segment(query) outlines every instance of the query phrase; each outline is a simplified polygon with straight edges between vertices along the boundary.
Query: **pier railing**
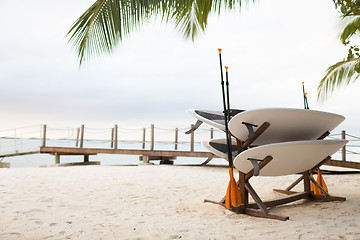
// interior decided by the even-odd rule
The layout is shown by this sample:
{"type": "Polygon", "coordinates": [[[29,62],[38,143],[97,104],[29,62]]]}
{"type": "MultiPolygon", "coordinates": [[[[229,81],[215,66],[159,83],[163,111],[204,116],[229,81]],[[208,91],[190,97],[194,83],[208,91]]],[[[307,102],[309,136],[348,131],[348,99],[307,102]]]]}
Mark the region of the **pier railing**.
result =
{"type": "MultiPolygon", "coordinates": [[[[165,150],[156,146],[159,142],[166,143],[166,150],[182,152],[195,152],[197,147],[202,140],[214,138],[224,138],[224,133],[218,129],[208,128],[200,128],[188,135],[184,133],[193,126],[178,128],[159,128],[152,124],[148,127],[144,128],[123,128],[116,124],[108,128],[95,128],[87,127],[83,124],[78,127],[53,128],[46,125],[35,125],[11,129],[0,130],[0,160],[4,157],[36,153],[42,147],[59,147],[76,148],[81,149],[86,148],[111,149],[116,150],[128,148],[131,142],[134,146],[129,149],[154,151],[161,150],[165,150]]],[[[340,134],[332,134],[327,138],[334,139],[346,139],[350,142],[336,153],[335,159],[345,162],[352,161],[360,162],[359,154],[360,142],[360,137],[342,131],[340,134]]]]}
{"type": "Polygon", "coordinates": [[[163,128],[157,127],[153,124],[145,128],[123,128],[116,124],[110,128],[95,128],[87,127],[83,124],[78,127],[69,127],[55,128],[51,126],[43,125],[36,125],[17,128],[0,130],[0,156],[7,154],[18,154],[26,152],[33,152],[40,147],[61,147],[84,148],[88,147],[93,148],[117,149],[127,147],[132,143],[136,149],[161,150],[155,145],[167,146],[167,150],[171,149],[175,151],[180,150],[195,151],[196,146],[203,140],[215,137],[223,137],[223,132],[219,130],[211,128],[200,128],[194,133],[187,135],[184,133],[193,126],[178,128],[163,128]],[[184,149],[185,144],[188,148],[184,149]]]}
{"type": "MultiPolygon", "coordinates": [[[[172,129],[164,128],[155,128],[155,124],[151,124],[149,128],[141,128],[137,129],[121,128],[120,129],[116,123],[113,128],[103,129],[85,128],[85,124],[80,126],[81,127],[64,129],[68,131],[69,135],[65,138],[57,138],[57,140],[68,140],[74,142],[73,148],[74,147],[84,148],[84,141],[98,141],[107,142],[109,148],[118,149],[120,141],[130,141],[129,139],[135,140],[133,137],[128,136],[142,133],[142,136],[136,141],[141,141],[141,149],[146,149],[146,145],[149,144],[150,150],[155,150],[155,143],[162,141],[173,142],[173,150],[178,150],[179,143],[183,143],[185,142],[190,144],[190,151],[193,152],[195,148],[195,142],[200,142],[202,140],[214,137],[214,131],[218,136],[224,133],[219,130],[211,128],[199,128],[196,132],[192,132],[188,135],[182,136],[182,142],[179,138],[179,132],[184,133],[194,125],[190,125],[189,128],[176,128],[172,129]],[[119,132],[125,135],[127,140],[119,140],[119,132]],[[195,141],[195,134],[201,137],[195,141]],[[99,133],[103,135],[99,136],[95,137],[95,134],[99,134],[99,133]],[[108,135],[108,139],[104,139],[104,135],[108,135]],[[155,135],[163,135],[156,139],[155,135]],[[150,140],[146,140],[148,135],[149,135],[150,140]],[[188,141],[187,141],[183,138],[188,138],[188,141]],[[90,135],[86,139],[86,135],[90,135]]],[[[53,138],[49,138],[47,125],[42,125],[42,147],[48,146],[48,140],[53,138]]],[[[53,131],[58,129],[49,129],[53,131]]]]}

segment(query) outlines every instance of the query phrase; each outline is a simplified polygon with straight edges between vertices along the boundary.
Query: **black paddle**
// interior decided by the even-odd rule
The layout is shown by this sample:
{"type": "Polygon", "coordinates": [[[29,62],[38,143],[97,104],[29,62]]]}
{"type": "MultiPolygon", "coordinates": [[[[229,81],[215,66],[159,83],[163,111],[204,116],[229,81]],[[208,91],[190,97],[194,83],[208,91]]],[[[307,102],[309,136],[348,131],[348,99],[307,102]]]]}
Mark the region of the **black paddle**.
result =
{"type": "MultiPolygon", "coordinates": [[[[227,124],[230,120],[230,107],[229,90],[228,72],[228,68],[227,66],[223,67],[226,69],[226,87],[227,105],[227,120],[226,118],[227,124]]],[[[229,151],[228,155],[229,159],[229,165],[233,166],[232,151],[232,147],[231,134],[228,128],[227,132],[228,146],[229,151]]]]}
{"type": "Polygon", "coordinates": [[[227,95],[227,103],[226,105],[225,94],[225,89],[224,85],[222,65],[221,52],[222,51],[220,48],[218,49],[219,53],[220,66],[221,78],[222,91],[223,105],[224,113],[225,127],[228,150],[229,171],[230,179],[227,190],[225,200],[225,204],[226,208],[230,209],[233,207],[237,207],[241,205],[241,197],[239,189],[233,175],[232,146],[231,140],[231,136],[230,132],[228,128],[228,120],[230,120],[230,107],[228,81],[228,74],[227,67],[225,67],[226,69],[226,73],[227,95]]]}
{"type": "Polygon", "coordinates": [[[309,109],[307,98],[307,93],[305,92],[304,83],[303,81],[302,83],[303,89],[304,103],[304,109],[309,109]]]}
{"type": "MultiPolygon", "coordinates": [[[[230,158],[231,152],[231,148],[230,143],[231,145],[231,141],[229,138],[228,119],[228,112],[226,104],[226,98],[224,82],[223,77],[222,61],[221,54],[222,49],[218,48],[219,53],[220,67],[221,77],[222,95],[223,104],[223,108],[225,125],[226,137],[228,148],[229,167],[232,167],[232,158],[230,158]]],[[[227,81],[227,87],[228,85],[228,79],[227,81]]],[[[227,94],[227,98],[229,99],[229,97],[227,94]]],[[[227,76],[227,72],[226,70],[226,74],[227,76]]],[[[229,104],[229,101],[228,102],[229,104]]]]}

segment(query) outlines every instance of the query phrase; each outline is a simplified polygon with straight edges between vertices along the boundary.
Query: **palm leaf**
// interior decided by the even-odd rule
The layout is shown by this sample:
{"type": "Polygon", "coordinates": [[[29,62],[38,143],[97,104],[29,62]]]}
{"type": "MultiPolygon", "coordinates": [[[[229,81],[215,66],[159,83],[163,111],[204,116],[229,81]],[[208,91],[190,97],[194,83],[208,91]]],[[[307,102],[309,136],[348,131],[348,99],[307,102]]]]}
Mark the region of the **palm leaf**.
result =
{"type": "MultiPolygon", "coordinates": [[[[152,16],[157,16],[161,15],[162,19],[167,22],[171,19],[174,19],[175,27],[187,38],[194,40],[198,34],[204,32],[207,25],[208,16],[211,12],[218,11],[223,7],[231,9],[237,4],[241,5],[241,0],[98,0],[74,22],[67,35],[70,36],[69,41],[76,50],[81,64],[85,59],[89,60],[104,54],[109,54],[122,39],[133,31],[138,28],[152,16]]],[[[242,1],[248,2],[249,0],[242,1]]]]}
{"type": "Polygon", "coordinates": [[[326,99],[329,93],[334,91],[335,87],[339,87],[343,85],[348,85],[351,81],[355,81],[359,78],[360,59],[352,59],[350,60],[341,61],[331,66],[327,69],[326,74],[319,84],[318,89],[318,99],[326,99]]]}
{"type": "Polygon", "coordinates": [[[69,39],[75,49],[77,49],[78,55],[81,64],[84,58],[89,59],[100,55],[104,53],[110,53],[122,38],[141,25],[142,21],[146,20],[154,6],[155,5],[160,3],[159,1],[131,0],[97,0],[89,9],[78,18],[69,30],[68,35],[71,35],[69,39]]]}
{"type": "Polygon", "coordinates": [[[175,25],[178,30],[183,34],[185,38],[191,37],[192,41],[198,33],[203,31],[207,24],[207,17],[211,9],[211,5],[206,9],[200,9],[200,7],[207,6],[212,1],[201,1],[200,6],[199,5],[197,0],[188,0],[185,4],[181,5],[178,9],[173,9],[172,18],[175,18],[175,25]]]}
{"type": "Polygon", "coordinates": [[[344,44],[358,31],[360,30],[360,16],[358,15],[354,15],[356,16],[345,16],[344,19],[352,18],[350,22],[346,24],[346,25],[340,37],[340,38],[344,44]]]}
{"type": "MultiPolygon", "coordinates": [[[[196,36],[204,32],[207,26],[207,21],[210,13],[215,12],[220,12],[222,8],[233,9],[237,3],[240,8],[242,1],[240,0],[184,0],[177,9],[173,9],[173,13],[172,18],[175,18],[175,23],[176,27],[185,38],[191,38],[193,41],[196,37],[196,36]]],[[[248,1],[244,1],[247,3],[248,1]]]]}

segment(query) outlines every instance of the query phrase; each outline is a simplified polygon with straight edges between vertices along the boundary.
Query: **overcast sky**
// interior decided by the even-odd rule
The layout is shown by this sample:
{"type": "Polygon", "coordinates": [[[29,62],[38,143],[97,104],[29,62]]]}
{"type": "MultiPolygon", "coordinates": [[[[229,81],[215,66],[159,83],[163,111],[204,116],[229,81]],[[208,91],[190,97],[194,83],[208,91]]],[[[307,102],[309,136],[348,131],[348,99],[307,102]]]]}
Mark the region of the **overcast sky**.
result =
{"type": "Polygon", "coordinates": [[[354,84],[335,93],[325,103],[317,103],[316,89],[327,68],[346,56],[347,50],[338,39],[340,18],[331,0],[261,0],[242,9],[241,13],[214,14],[210,17],[205,34],[194,41],[186,40],[174,29],[172,24],[164,24],[154,19],[123,41],[111,55],[79,67],[77,55],[67,41],[66,34],[73,22],[92,4],[91,0],[64,1],[46,0],[15,0],[3,2],[0,11],[0,81],[1,85],[0,104],[0,129],[37,124],[47,124],[53,126],[77,126],[81,124],[96,127],[110,127],[114,124],[131,127],[146,127],[153,123],[160,127],[182,127],[190,125],[195,120],[184,111],[192,108],[222,110],[219,67],[217,47],[223,48],[223,63],[229,67],[232,108],[251,109],[270,107],[280,107],[303,108],[302,87],[300,82],[305,81],[310,109],[334,112],[344,115],[346,119],[339,129],[345,129],[351,134],[360,135],[360,109],[358,105],[360,89],[360,83],[354,84]]]}

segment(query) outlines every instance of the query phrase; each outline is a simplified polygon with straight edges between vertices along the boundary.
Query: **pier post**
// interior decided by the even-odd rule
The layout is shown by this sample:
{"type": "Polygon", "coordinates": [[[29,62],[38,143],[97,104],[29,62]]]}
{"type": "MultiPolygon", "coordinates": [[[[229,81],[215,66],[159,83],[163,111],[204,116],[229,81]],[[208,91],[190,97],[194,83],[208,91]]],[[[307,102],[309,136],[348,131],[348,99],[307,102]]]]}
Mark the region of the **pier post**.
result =
{"type": "Polygon", "coordinates": [[[143,132],[142,145],[142,149],[145,149],[146,137],[146,128],[143,128],[143,132]]]}
{"type": "MultiPolygon", "coordinates": [[[[346,146],[344,145],[342,149],[342,161],[346,161],[346,146]]],[[[341,139],[344,139],[345,141],[346,137],[346,133],[344,129],[341,133],[341,139]]]]}
{"type": "Polygon", "coordinates": [[[138,158],[140,159],[138,160],[143,161],[137,165],[154,165],[154,163],[150,163],[150,156],[146,155],[143,155],[138,158]]]}
{"type": "Polygon", "coordinates": [[[56,151],[55,153],[55,162],[56,164],[60,164],[60,156],[56,151]]]}
{"type": "Polygon", "coordinates": [[[142,156],[143,158],[142,159],[144,164],[149,164],[150,163],[149,160],[149,156],[144,155],[142,156]]]}
{"type": "Polygon", "coordinates": [[[14,129],[14,141],[15,147],[15,151],[17,151],[17,142],[16,129],[14,129]]]}
{"type": "Polygon", "coordinates": [[[154,150],[154,124],[151,124],[151,145],[150,150],[154,150]]]}
{"type": "Polygon", "coordinates": [[[175,150],[179,149],[178,148],[178,128],[175,128],[175,150]]]}
{"type": "Polygon", "coordinates": [[[118,147],[118,126],[119,125],[115,124],[114,129],[114,142],[115,140],[114,145],[114,149],[117,149],[118,147]]]}
{"type": "Polygon", "coordinates": [[[46,145],[46,125],[43,125],[43,142],[42,146],[45,147],[46,145]]]}
{"type": "Polygon", "coordinates": [[[211,128],[210,131],[210,139],[213,139],[213,128],[211,128]]]}
{"type": "Polygon", "coordinates": [[[89,155],[84,155],[84,162],[89,162],[89,155]]]}
{"type": "Polygon", "coordinates": [[[80,144],[80,148],[83,148],[84,132],[84,125],[81,125],[81,131],[80,144]]]}
{"type": "Polygon", "coordinates": [[[77,128],[77,132],[76,143],[76,147],[78,147],[79,143],[80,129],[81,128],[77,128]]]}
{"type": "MultiPolygon", "coordinates": [[[[193,152],[194,150],[194,131],[191,132],[191,136],[190,151],[193,152]]],[[[193,123],[192,125],[191,123],[191,128],[189,129],[193,129],[194,127],[193,123]]]]}
{"type": "Polygon", "coordinates": [[[111,148],[113,148],[114,142],[114,128],[112,128],[111,131],[111,148]]]}

